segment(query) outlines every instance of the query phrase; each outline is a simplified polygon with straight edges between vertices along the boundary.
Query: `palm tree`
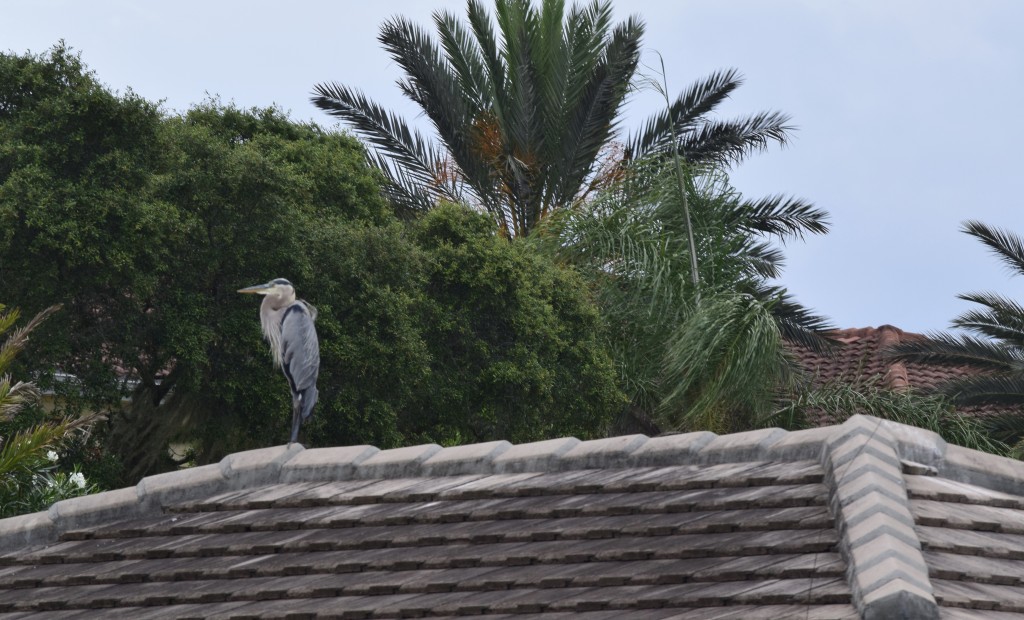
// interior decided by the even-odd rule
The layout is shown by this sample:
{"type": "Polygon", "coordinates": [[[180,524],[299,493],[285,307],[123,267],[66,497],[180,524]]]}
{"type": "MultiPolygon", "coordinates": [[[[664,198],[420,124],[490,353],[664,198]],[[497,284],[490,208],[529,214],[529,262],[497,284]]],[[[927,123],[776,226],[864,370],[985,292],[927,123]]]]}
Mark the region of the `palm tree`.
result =
{"type": "MultiPolygon", "coordinates": [[[[995,406],[1002,410],[1017,409],[1024,411],[1024,305],[996,293],[982,292],[958,295],[960,299],[979,304],[982,308],[967,311],[951,321],[953,327],[966,330],[965,334],[930,334],[927,340],[901,343],[892,350],[893,357],[906,361],[966,368],[975,371],[964,377],[950,381],[940,387],[940,391],[961,406],[995,406]]],[[[1024,239],[1009,231],[991,227],[977,221],[966,221],[962,231],[982,241],[1013,273],[1024,275],[1024,239]]],[[[1017,443],[1016,452],[1024,450],[1024,415],[1013,413],[995,418],[992,425],[998,432],[997,437],[1009,443],[1017,443]]]]}
{"type": "Polygon", "coordinates": [[[782,343],[792,340],[820,351],[829,345],[817,332],[827,328],[825,321],[792,300],[786,291],[768,281],[780,275],[782,254],[772,243],[827,231],[827,214],[802,200],[777,196],[760,200],[745,200],[730,184],[720,165],[688,166],[680,196],[676,164],[659,156],[632,164],[621,181],[576,209],[558,211],[545,221],[530,241],[576,266],[594,284],[597,300],[610,327],[609,343],[632,403],[620,430],[709,429],[724,432],[749,429],[772,412],[774,398],[797,372],[782,343]],[[690,277],[693,263],[699,266],[699,278],[690,277]],[[692,220],[680,207],[687,202],[692,220]]]}
{"type": "Polygon", "coordinates": [[[685,90],[668,109],[652,118],[617,149],[619,114],[637,67],[644,24],[634,16],[612,27],[610,2],[599,0],[565,9],[563,0],[543,0],[538,9],[528,0],[496,0],[495,22],[479,0],[467,1],[467,23],[445,10],[433,14],[439,40],[401,16],[383,23],[378,39],[407,76],[398,82],[402,92],[420,106],[435,130],[439,144],[433,143],[357,90],[334,82],[315,85],[312,102],[321,109],[350,123],[372,146],[371,160],[385,175],[387,193],[401,212],[411,214],[433,207],[439,200],[464,201],[490,212],[509,237],[525,236],[552,210],[576,204],[619,176],[623,163],[676,149],[690,162],[735,162],[773,141],[785,144],[790,130],[787,117],[773,111],[735,120],[710,120],[707,115],[742,83],[735,70],[719,72],[685,90]]]}

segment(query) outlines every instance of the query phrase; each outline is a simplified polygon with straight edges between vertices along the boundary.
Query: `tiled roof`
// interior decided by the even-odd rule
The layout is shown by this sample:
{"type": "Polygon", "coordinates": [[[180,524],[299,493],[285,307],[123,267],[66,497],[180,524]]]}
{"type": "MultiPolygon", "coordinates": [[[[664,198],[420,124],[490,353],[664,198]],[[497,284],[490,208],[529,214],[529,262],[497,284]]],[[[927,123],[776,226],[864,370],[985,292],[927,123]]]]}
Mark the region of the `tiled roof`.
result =
{"type": "Polygon", "coordinates": [[[135,487],[59,502],[47,512],[0,520],[0,618],[375,618],[472,616],[485,620],[660,618],[682,620],[791,618],[1012,618],[1024,613],[1024,464],[948,445],[932,432],[856,415],[843,425],[789,433],[775,429],[721,436],[702,432],[652,438],[636,435],[586,442],[564,439],[515,446],[502,442],[447,448],[431,445],[382,451],[366,446],[304,450],[296,444],[231,455],[218,464],[146,478],[135,487]]]}
{"type": "Polygon", "coordinates": [[[794,351],[802,365],[810,371],[815,383],[820,384],[838,380],[854,382],[879,381],[881,386],[894,389],[908,388],[920,390],[931,390],[947,381],[969,375],[971,371],[966,368],[894,361],[882,354],[886,349],[902,342],[917,342],[928,339],[925,335],[907,332],[890,325],[883,325],[877,328],[870,327],[836,330],[826,333],[828,337],[841,344],[832,356],[820,354],[805,348],[793,347],[794,351]]]}

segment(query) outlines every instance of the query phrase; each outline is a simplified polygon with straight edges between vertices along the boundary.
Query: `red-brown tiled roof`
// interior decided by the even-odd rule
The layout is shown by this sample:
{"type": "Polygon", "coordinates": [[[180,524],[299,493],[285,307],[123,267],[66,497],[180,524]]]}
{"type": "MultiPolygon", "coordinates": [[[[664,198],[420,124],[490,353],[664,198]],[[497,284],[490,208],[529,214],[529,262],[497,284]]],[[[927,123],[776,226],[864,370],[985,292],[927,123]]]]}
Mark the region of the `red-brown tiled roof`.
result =
{"type": "Polygon", "coordinates": [[[801,363],[811,374],[815,386],[838,380],[860,383],[879,381],[881,386],[893,389],[931,390],[950,380],[971,374],[968,369],[961,367],[951,367],[890,360],[884,353],[889,347],[904,342],[917,342],[928,339],[926,335],[904,331],[891,325],[883,325],[877,328],[871,327],[845,329],[828,332],[827,336],[840,343],[833,356],[822,355],[807,349],[794,347],[794,352],[801,363]]]}

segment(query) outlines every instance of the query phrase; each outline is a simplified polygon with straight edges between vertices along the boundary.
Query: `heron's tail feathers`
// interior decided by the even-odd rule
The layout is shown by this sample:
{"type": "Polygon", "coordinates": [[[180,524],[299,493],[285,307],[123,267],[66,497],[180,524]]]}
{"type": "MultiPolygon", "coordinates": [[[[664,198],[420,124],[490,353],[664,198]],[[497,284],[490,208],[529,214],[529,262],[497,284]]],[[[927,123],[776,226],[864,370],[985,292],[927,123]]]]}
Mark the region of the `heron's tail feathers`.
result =
{"type": "Polygon", "coordinates": [[[309,418],[316,403],[318,398],[318,389],[314,386],[305,389],[300,392],[301,402],[301,418],[303,422],[309,418]]]}

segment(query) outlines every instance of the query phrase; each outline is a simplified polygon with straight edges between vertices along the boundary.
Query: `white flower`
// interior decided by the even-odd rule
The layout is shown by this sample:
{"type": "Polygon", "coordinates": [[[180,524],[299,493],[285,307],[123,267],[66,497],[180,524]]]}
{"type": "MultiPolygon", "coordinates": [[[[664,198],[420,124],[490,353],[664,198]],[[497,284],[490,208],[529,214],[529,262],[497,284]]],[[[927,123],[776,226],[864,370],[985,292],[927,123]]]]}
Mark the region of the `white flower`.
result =
{"type": "Polygon", "coordinates": [[[58,454],[54,451],[50,450],[46,452],[46,457],[49,461],[54,462],[58,462],[59,458],[58,454]]]}
{"type": "Polygon", "coordinates": [[[80,472],[76,472],[69,477],[69,480],[79,488],[84,490],[86,483],[84,475],[80,472]]]}

